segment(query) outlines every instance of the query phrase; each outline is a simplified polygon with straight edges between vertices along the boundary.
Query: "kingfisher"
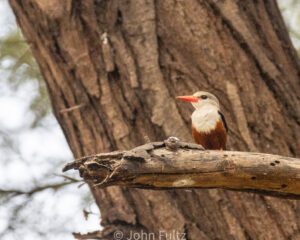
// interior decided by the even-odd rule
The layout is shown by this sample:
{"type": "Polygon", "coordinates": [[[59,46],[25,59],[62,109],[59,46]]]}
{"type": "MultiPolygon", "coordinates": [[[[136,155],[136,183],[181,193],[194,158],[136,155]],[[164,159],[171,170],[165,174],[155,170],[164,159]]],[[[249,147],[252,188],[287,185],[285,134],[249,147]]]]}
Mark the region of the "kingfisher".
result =
{"type": "Polygon", "coordinates": [[[179,96],[176,98],[182,101],[191,103],[195,109],[191,116],[192,124],[192,135],[196,143],[202,145],[205,149],[218,150],[225,150],[226,146],[228,127],[224,116],[220,110],[220,105],[219,101],[216,96],[208,92],[203,91],[199,91],[189,96],[179,96]]]}

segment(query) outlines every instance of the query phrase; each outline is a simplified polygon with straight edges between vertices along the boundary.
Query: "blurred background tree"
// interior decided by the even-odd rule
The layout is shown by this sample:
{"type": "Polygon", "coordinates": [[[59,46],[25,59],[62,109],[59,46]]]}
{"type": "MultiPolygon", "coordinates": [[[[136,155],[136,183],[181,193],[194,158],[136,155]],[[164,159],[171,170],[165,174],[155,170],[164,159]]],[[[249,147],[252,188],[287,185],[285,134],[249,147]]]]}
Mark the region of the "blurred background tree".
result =
{"type": "MultiPolygon", "coordinates": [[[[46,239],[71,239],[70,232],[75,231],[87,232],[97,228],[99,221],[98,208],[94,206],[93,201],[86,186],[75,190],[74,186],[68,189],[69,185],[74,183],[80,185],[74,176],[69,178],[60,174],[61,166],[72,158],[71,154],[59,127],[52,114],[45,84],[28,46],[17,27],[7,1],[3,0],[0,3],[0,20],[1,26],[6,26],[0,32],[0,74],[1,78],[0,85],[0,146],[2,167],[0,171],[0,239],[32,239],[36,237],[42,237],[46,239]],[[46,146],[48,151],[42,151],[39,147],[40,143],[46,146]],[[83,217],[88,220],[84,225],[83,217]],[[76,217],[73,212],[77,212],[76,217]]],[[[280,7],[294,44],[300,55],[300,2],[296,0],[278,0],[280,7]]]]}

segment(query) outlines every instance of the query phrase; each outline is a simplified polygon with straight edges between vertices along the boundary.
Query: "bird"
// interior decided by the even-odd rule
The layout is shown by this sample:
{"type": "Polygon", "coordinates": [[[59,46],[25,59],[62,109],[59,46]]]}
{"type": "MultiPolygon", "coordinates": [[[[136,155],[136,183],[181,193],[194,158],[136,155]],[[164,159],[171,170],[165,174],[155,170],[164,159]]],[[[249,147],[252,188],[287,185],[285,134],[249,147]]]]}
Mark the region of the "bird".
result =
{"type": "Polygon", "coordinates": [[[177,100],[178,99],[182,101],[191,103],[195,109],[191,116],[192,124],[192,135],[196,143],[202,145],[204,149],[211,150],[226,150],[227,134],[228,130],[228,126],[225,119],[224,115],[220,112],[220,103],[216,96],[208,92],[202,91],[198,91],[192,95],[186,96],[177,96],[177,100]]]}

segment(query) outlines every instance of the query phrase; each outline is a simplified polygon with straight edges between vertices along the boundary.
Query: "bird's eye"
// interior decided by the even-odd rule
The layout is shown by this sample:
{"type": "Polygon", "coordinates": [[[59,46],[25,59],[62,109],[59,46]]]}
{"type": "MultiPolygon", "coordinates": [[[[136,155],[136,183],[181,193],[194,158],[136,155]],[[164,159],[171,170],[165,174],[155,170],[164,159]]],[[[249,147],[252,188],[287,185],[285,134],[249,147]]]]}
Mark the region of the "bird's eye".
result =
{"type": "Polygon", "coordinates": [[[202,99],[206,99],[209,98],[205,95],[202,95],[201,98],[202,99]]]}

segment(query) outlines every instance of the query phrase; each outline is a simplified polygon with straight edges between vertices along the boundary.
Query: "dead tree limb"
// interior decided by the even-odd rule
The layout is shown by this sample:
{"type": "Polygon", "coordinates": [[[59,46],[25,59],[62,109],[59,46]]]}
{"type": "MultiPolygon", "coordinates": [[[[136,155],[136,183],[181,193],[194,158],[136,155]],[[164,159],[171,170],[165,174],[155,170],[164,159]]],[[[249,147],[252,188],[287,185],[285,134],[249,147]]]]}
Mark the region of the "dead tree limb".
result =
{"type": "Polygon", "coordinates": [[[97,186],[105,187],[114,185],[154,189],[197,188],[220,188],[232,190],[254,192],[269,195],[287,198],[300,199],[300,159],[268,154],[247,152],[227,151],[207,151],[202,149],[199,145],[177,141],[173,139],[162,142],[158,142],[146,144],[128,151],[121,151],[94,155],[82,158],[66,165],[63,170],[75,169],[79,170],[81,176],[88,182],[92,182],[97,186]]]}

